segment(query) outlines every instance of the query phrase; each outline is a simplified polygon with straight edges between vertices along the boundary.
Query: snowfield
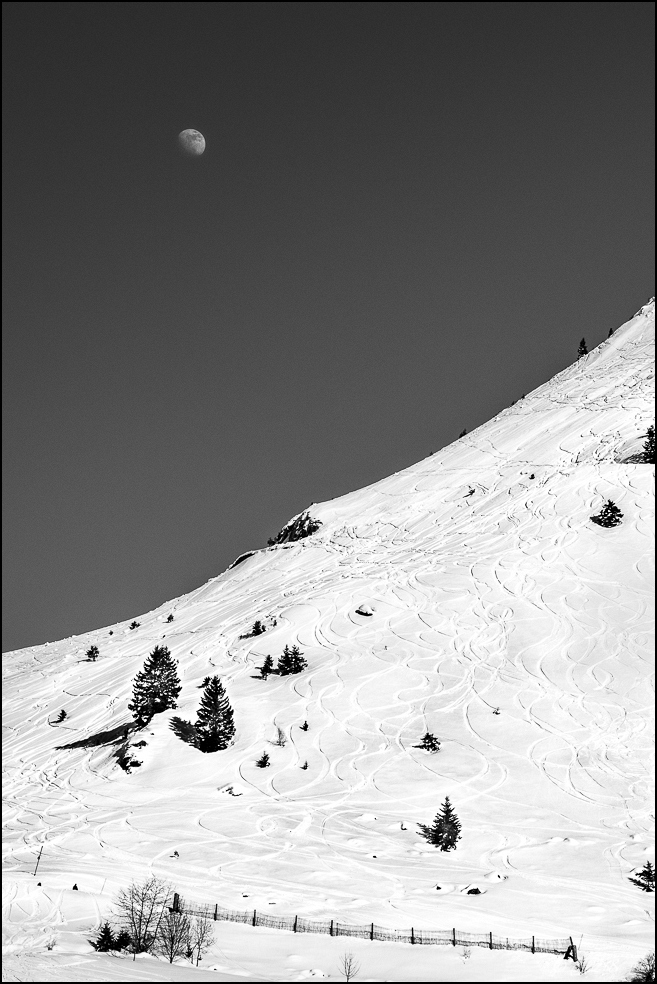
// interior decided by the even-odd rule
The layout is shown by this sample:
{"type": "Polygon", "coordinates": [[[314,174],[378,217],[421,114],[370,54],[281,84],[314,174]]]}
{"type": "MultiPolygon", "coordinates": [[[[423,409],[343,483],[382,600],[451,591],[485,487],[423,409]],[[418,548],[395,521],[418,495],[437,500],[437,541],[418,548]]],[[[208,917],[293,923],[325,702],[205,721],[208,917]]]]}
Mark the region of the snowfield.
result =
{"type": "Polygon", "coordinates": [[[218,922],[217,942],[200,969],[95,953],[86,941],[108,915],[117,889],[154,872],[190,902],[396,928],[458,929],[513,937],[572,937],[590,965],[585,980],[618,981],[652,947],[653,901],[628,879],[653,856],[654,466],[633,462],[654,419],[654,300],[599,347],[486,424],[420,463],[356,492],[308,508],[321,527],[308,538],[258,550],[202,587],[145,615],[75,637],[4,655],[4,981],[339,980],[338,958],[351,950],[361,965],[358,981],[545,981],[581,979],[573,963],[558,956],[401,944],[301,935],[218,922]],[[183,686],[177,709],[157,715],[143,731],[126,732],[133,679],[156,644],[167,646],[178,661],[183,686]],[[230,749],[206,756],[174,735],[171,717],[194,720],[205,675],[219,674],[235,712],[236,738],[230,749]],[[417,824],[430,824],[447,794],[462,824],[462,838],[454,852],[441,853],[419,836],[417,824]],[[259,679],[258,668],[268,653],[276,660],[286,644],[300,646],[309,667],[300,675],[259,679]],[[602,529],[589,519],[610,498],[624,513],[620,527],[602,529]],[[142,764],[126,774],[116,762],[122,746],[142,764]],[[442,742],[435,755],[415,747],[427,730],[442,742]],[[256,619],[277,619],[261,636],[242,638],[256,619]],[[272,759],[268,769],[254,765],[265,750],[272,759]],[[96,663],[84,657],[91,644],[101,651],[96,663]],[[285,746],[274,745],[278,727],[287,735],[285,746]]]}

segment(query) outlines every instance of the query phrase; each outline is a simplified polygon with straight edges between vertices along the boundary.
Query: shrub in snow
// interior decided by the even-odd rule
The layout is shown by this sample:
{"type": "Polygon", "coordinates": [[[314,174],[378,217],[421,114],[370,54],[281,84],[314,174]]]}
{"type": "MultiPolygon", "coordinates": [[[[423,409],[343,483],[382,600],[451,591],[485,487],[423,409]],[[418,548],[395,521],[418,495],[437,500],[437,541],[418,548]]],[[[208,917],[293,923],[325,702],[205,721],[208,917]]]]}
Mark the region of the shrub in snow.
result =
{"type": "Polygon", "coordinates": [[[448,851],[455,848],[460,836],[461,825],[455,813],[448,796],[446,797],[436,817],[432,826],[419,825],[421,831],[426,840],[443,851],[448,851]]]}
{"type": "Polygon", "coordinates": [[[319,529],[321,525],[321,521],[315,519],[306,511],[299,516],[292,520],[282,528],[276,536],[268,539],[268,545],[273,546],[282,543],[288,543],[297,541],[311,535],[319,529]]]}
{"type": "Polygon", "coordinates": [[[309,726],[307,721],[303,721],[305,722],[300,726],[300,728],[302,731],[307,731],[309,730],[309,726]]]}
{"type": "Polygon", "coordinates": [[[268,754],[265,751],[259,760],[256,761],[256,766],[260,768],[264,768],[268,767],[270,763],[270,759],[268,754]]]}
{"type": "Polygon", "coordinates": [[[166,620],[168,622],[166,623],[170,623],[174,620],[174,616],[173,614],[169,614],[166,620]]]}
{"type": "Polygon", "coordinates": [[[140,626],[140,623],[136,621],[133,621],[130,625],[129,627],[132,631],[140,626]]]}
{"type": "Polygon", "coordinates": [[[224,749],[231,743],[235,733],[235,726],[233,720],[233,712],[222,684],[217,676],[213,676],[205,688],[197,715],[197,720],[194,727],[198,738],[198,746],[202,752],[213,752],[224,749]]]}
{"type": "Polygon", "coordinates": [[[459,435],[459,439],[467,435],[467,429],[463,429],[461,433],[459,435]]]}
{"type": "Polygon", "coordinates": [[[612,500],[608,500],[599,514],[590,517],[591,521],[605,528],[610,528],[619,525],[624,515],[612,500]]]}
{"type": "Polygon", "coordinates": [[[655,952],[649,954],[636,964],[627,980],[631,984],[646,984],[646,982],[655,982],[655,952]]]}
{"type": "Polygon", "coordinates": [[[588,354],[588,348],[586,344],[585,338],[582,338],[579,344],[578,351],[578,360],[587,354],[588,354]]]}
{"type": "Polygon", "coordinates": [[[86,651],[86,655],[90,661],[94,661],[98,658],[99,654],[99,650],[97,646],[93,645],[86,651]]]}
{"type": "Polygon", "coordinates": [[[279,657],[278,664],[278,671],[280,675],[288,675],[300,673],[307,667],[307,663],[303,657],[302,653],[296,645],[291,648],[286,645],[283,654],[279,657]]]}
{"type": "Polygon", "coordinates": [[[156,646],[145,663],[143,670],[138,673],[133,686],[133,701],[128,706],[138,726],[143,727],[150,721],[155,714],[177,706],[176,700],[182,688],[177,672],[177,666],[167,647],[156,646]]]}
{"type": "Polygon", "coordinates": [[[437,752],[440,748],[440,743],[433,734],[427,732],[420,743],[413,747],[421,748],[430,752],[437,752]]]}
{"type": "Polygon", "coordinates": [[[276,740],[271,743],[280,747],[284,747],[287,740],[284,731],[279,727],[277,727],[277,736],[276,740]]]}
{"type": "Polygon", "coordinates": [[[66,711],[62,709],[55,720],[55,723],[59,723],[66,719],[67,715],[66,711]]]}

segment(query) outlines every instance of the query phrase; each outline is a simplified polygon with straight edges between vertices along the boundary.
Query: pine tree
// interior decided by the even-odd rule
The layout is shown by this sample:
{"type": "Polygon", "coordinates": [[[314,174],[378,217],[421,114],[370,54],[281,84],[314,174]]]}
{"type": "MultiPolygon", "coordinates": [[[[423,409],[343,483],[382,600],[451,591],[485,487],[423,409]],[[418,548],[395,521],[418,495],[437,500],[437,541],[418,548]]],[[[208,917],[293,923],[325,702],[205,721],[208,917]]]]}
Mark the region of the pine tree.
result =
{"type": "Polygon", "coordinates": [[[579,359],[588,354],[588,348],[586,344],[585,338],[582,338],[579,344],[578,351],[578,359],[579,359]]]}
{"type": "Polygon", "coordinates": [[[116,949],[116,940],[110,925],[107,920],[102,927],[95,941],[90,941],[95,949],[99,952],[108,952],[116,949]]]}
{"type": "Polygon", "coordinates": [[[279,657],[278,664],[278,672],[282,675],[287,675],[300,673],[307,667],[307,663],[297,645],[295,645],[291,648],[286,644],[283,654],[279,657]]]}
{"type": "Polygon", "coordinates": [[[177,673],[177,666],[167,647],[156,646],[145,663],[143,670],[137,674],[133,687],[133,702],[127,706],[140,727],[148,723],[155,714],[177,706],[176,700],[182,688],[177,673]]]}
{"type": "Polygon", "coordinates": [[[467,432],[466,428],[465,430],[464,428],[461,433],[459,435],[459,439],[465,436],[466,436],[467,432]]]}
{"type": "Polygon", "coordinates": [[[455,813],[448,796],[446,798],[431,827],[424,827],[424,833],[426,838],[430,843],[444,851],[448,851],[455,848],[460,836],[461,825],[455,813]]]}
{"type": "Polygon", "coordinates": [[[135,620],[133,620],[129,627],[132,631],[140,626],[140,623],[135,620]]]}
{"type": "Polygon", "coordinates": [[[608,528],[614,527],[620,524],[624,515],[612,500],[608,500],[603,507],[600,513],[590,517],[591,521],[603,527],[608,528]]]}
{"type": "Polygon", "coordinates": [[[274,666],[273,659],[271,655],[267,655],[264,660],[263,664],[260,668],[260,671],[262,679],[266,679],[274,670],[274,666]]]}
{"type": "Polygon", "coordinates": [[[643,446],[643,450],[641,459],[643,463],[655,464],[655,428],[651,424],[648,428],[645,436],[646,440],[643,446]]]}
{"type": "Polygon", "coordinates": [[[93,645],[85,652],[89,660],[94,661],[98,658],[99,654],[99,650],[97,646],[93,645]]]}
{"type": "Polygon", "coordinates": [[[631,880],[646,892],[654,892],[655,878],[655,871],[651,862],[647,861],[643,869],[639,872],[631,880]]]}
{"type": "Polygon", "coordinates": [[[218,676],[213,676],[205,688],[197,715],[195,727],[199,742],[199,748],[204,752],[213,752],[224,749],[229,745],[235,735],[235,726],[233,720],[233,712],[223,687],[218,676]]]}
{"type": "Polygon", "coordinates": [[[264,768],[268,767],[270,763],[270,759],[268,754],[265,751],[259,760],[256,761],[256,766],[260,768],[264,768]]]}
{"type": "Polygon", "coordinates": [[[168,622],[166,623],[170,623],[174,620],[174,616],[173,614],[169,614],[166,620],[168,622]]]}
{"type": "Polygon", "coordinates": [[[433,753],[439,751],[440,743],[433,734],[427,732],[419,745],[415,746],[433,753]]]}

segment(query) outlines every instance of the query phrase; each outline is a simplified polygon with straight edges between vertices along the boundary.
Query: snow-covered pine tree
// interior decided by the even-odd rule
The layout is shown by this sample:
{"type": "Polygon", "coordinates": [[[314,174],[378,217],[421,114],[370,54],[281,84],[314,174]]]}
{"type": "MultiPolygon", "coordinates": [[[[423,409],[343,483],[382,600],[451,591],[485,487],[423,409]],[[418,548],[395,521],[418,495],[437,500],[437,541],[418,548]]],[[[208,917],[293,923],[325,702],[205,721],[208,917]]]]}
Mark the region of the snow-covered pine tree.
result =
{"type": "Polygon", "coordinates": [[[270,758],[267,752],[264,752],[260,759],[256,760],[256,766],[260,768],[265,768],[269,766],[270,762],[270,758]]]}
{"type": "Polygon", "coordinates": [[[600,513],[590,517],[591,521],[603,527],[608,528],[614,527],[620,524],[624,515],[612,500],[608,500],[602,508],[600,513]]]}
{"type": "Polygon", "coordinates": [[[176,700],[182,688],[177,672],[177,666],[167,647],[156,646],[146,661],[143,670],[137,674],[133,687],[133,701],[128,706],[138,726],[142,727],[150,721],[153,715],[177,706],[176,700]]]}
{"type": "Polygon", "coordinates": [[[287,644],[283,653],[279,658],[278,663],[278,672],[282,675],[287,675],[300,673],[307,667],[307,663],[304,658],[299,648],[295,645],[290,648],[287,644]]]}
{"type": "Polygon", "coordinates": [[[448,851],[455,848],[460,836],[461,825],[455,813],[448,796],[446,797],[431,827],[426,829],[425,836],[429,842],[438,847],[443,851],[448,851]]]}
{"type": "Polygon", "coordinates": [[[648,427],[645,437],[646,437],[646,440],[643,446],[642,459],[643,463],[655,464],[655,429],[653,425],[648,427]]]}
{"type": "Polygon", "coordinates": [[[222,684],[218,676],[213,676],[205,688],[197,715],[195,730],[198,737],[198,746],[202,752],[213,752],[224,749],[229,745],[235,735],[235,727],[233,719],[233,712],[222,684]]]}
{"type": "Polygon", "coordinates": [[[582,338],[579,344],[578,351],[578,360],[587,354],[588,354],[588,348],[586,343],[585,338],[582,338]]]}

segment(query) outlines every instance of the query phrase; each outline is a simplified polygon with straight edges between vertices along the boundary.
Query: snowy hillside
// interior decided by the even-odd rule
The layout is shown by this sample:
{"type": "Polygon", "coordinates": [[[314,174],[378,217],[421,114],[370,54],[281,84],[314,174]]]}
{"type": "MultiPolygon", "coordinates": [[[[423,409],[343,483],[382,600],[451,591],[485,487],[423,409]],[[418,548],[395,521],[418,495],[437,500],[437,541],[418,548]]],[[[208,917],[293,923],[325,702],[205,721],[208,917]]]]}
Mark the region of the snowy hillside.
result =
{"type": "MultiPolygon", "coordinates": [[[[382,481],[307,510],[322,525],[307,538],[259,549],[194,592],[119,624],[4,656],[6,941],[11,951],[43,947],[59,924],[80,943],[105,915],[117,887],[151,872],[170,879],[183,896],[201,902],[391,926],[454,927],[509,936],[581,937],[596,980],[616,980],[651,947],[652,899],[628,880],[653,855],[652,820],[653,466],[633,462],[653,417],[654,301],[592,352],[483,426],[432,456],[382,481]],[[167,645],[178,662],[183,687],[178,704],[124,741],[133,679],[156,644],[167,645]],[[219,674],[235,712],[236,740],[228,750],[205,755],[175,736],[170,718],[195,719],[204,676],[219,674]],[[456,851],[442,853],[419,837],[417,823],[429,824],[448,794],[464,828],[456,851]],[[277,659],[286,644],[300,646],[309,667],[300,675],[260,679],[257,671],[267,653],[277,659]],[[622,509],[623,522],[613,529],[589,521],[610,498],[622,509]],[[415,747],[428,730],[442,742],[435,755],[415,747]],[[116,762],[121,747],[142,764],[126,774],[116,762]],[[255,620],[276,619],[262,635],[243,639],[255,620]],[[30,874],[42,845],[38,890],[30,874]],[[91,644],[101,652],[96,663],[85,660],[91,644]],[[274,745],[278,727],[286,734],[286,745],[274,745]],[[80,886],[72,917],[70,887],[80,886]],[[254,764],[267,750],[269,769],[254,764]]],[[[536,980],[576,974],[555,957],[528,956],[522,974],[542,966],[536,980]]],[[[477,953],[478,976],[445,979],[495,979],[497,953],[477,953]]],[[[301,966],[281,965],[270,979],[303,979],[301,966]]]]}

